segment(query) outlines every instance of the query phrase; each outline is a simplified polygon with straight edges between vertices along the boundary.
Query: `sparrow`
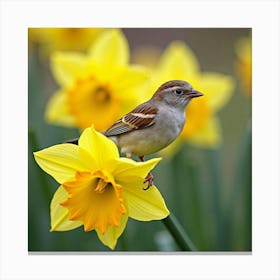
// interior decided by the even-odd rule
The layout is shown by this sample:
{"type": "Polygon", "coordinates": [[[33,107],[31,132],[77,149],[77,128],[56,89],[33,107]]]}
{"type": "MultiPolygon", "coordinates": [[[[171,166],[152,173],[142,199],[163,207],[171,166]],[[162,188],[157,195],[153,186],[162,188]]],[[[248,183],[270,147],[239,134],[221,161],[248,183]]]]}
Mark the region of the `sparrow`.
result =
{"type": "MultiPolygon", "coordinates": [[[[119,119],[108,128],[103,134],[113,140],[120,149],[121,153],[124,153],[129,159],[133,156],[138,156],[141,161],[144,161],[144,156],[155,153],[166,147],[178,137],[184,126],[186,118],[185,109],[192,99],[204,95],[195,89],[187,82],[182,80],[171,80],[161,85],[156,91],[150,100],[138,106],[133,110],[119,119]]],[[[153,177],[150,172],[143,183],[148,183],[147,189],[153,185],[153,177]]],[[[66,142],[77,144],[77,140],[71,140],[66,142]]]]}

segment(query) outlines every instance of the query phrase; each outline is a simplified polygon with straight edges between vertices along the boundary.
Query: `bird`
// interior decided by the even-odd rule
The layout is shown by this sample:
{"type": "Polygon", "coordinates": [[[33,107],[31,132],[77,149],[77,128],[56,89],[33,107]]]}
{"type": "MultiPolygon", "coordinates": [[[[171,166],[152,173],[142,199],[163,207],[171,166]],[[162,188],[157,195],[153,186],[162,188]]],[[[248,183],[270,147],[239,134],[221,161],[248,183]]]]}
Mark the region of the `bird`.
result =
{"type": "MultiPolygon", "coordinates": [[[[125,154],[128,159],[133,156],[137,156],[143,162],[145,156],[155,153],[163,149],[173,142],[179,135],[184,127],[186,119],[185,109],[192,99],[204,95],[199,91],[195,90],[188,82],[181,80],[171,80],[164,83],[156,90],[151,99],[141,104],[130,112],[123,116],[111,125],[103,134],[107,137],[114,141],[116,145],[120,148],[121,153],[125,154]]],[[[149,184],[143,189],[146,190],[153,185],[153,176],[150,171],[144,182],[149,184]]],[[[66,142],[77,144],[79,140],[75,139],[66,142]]]]}

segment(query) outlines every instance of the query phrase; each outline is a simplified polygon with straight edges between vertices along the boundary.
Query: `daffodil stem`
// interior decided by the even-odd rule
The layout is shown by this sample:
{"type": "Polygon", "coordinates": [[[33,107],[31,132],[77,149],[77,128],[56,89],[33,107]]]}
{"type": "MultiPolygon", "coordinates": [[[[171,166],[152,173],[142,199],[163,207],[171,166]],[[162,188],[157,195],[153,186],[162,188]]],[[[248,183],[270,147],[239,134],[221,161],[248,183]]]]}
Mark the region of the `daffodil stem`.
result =
{"type": "Polygon", "coordinates": [[[171,213],[170,214],[170,215],[162,220],[165,225],[173,237],[180,249],[184,251],[197,251],[197,249],[184,229],[175,216],[171,213]]]}

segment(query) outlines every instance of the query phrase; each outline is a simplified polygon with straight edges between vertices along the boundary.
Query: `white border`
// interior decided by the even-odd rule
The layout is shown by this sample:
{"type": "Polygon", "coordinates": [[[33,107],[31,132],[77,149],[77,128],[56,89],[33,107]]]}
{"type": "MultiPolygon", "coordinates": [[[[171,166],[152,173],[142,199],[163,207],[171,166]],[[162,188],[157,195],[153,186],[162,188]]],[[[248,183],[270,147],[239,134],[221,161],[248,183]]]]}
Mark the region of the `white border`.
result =
{"type": "Polygon", "coordinates": [[[279,266],[279,185],[279,76],[279,1],[273,1],[120,1],[21,1],[1,1],[1,142],[1,256],[0,271],[1,279],[157,279],[280,279],[279,266]],[[27,248],[27,71],[27,30],[29,26],[38,27],[56,26],[151,27],[253,27],[253,215],[253,255],[114,255],[110,256],[100,255],[28,255],[27,248]]]}

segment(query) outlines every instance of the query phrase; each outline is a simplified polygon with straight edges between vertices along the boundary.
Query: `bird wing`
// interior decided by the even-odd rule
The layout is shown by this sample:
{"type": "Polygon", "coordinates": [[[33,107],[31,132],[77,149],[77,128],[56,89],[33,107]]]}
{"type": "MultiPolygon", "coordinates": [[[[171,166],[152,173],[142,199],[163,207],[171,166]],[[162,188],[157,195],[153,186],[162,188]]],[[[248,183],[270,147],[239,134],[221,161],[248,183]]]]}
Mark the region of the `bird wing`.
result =
{"type": "Polygon", "coordinates": [[[137,107],[132,111],[124,116],[120,119],[115,122],[111,127],[106,130],[104,134],[107,136],[114,136],[126,133],[131,131],[145,128],[150,126],[154,124],[155,123],[155,119],[157,112],[157,108],[148,102],[142,104],[137,107]]]}

